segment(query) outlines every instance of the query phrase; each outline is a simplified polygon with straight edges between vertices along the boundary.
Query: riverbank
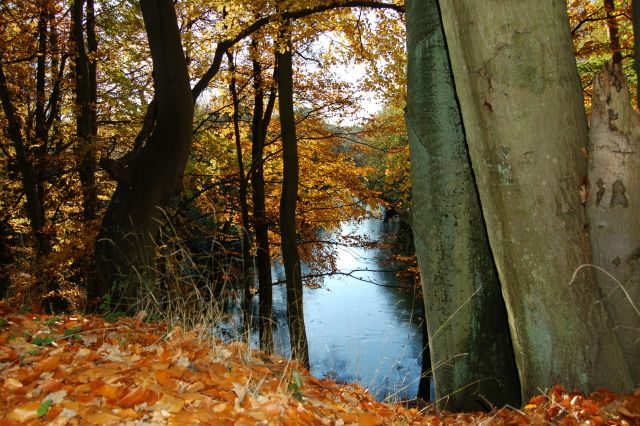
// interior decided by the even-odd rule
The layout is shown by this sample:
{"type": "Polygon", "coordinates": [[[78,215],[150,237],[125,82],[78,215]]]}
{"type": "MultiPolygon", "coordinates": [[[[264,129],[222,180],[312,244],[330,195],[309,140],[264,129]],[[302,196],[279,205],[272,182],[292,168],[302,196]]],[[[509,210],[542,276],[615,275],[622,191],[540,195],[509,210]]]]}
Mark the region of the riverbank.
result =
{"type": "Polygon", "coordinates": [[[482,420],[487,424],[541,424],[548,421],[570,424],[591,419],[591,424],[631,424],[640,417],[640,397],[616,395],[603,391],[591,398],[567,392],[558,387],[528,404],[524,410],[496,410],[491,413],[436,414],[428,404],[422,410],[378,402],[361,386],[317,379],[295,363],[285,359],[250,350],[241,343],[223,344],[210,338],[201,338],[196,332],[167,327],[161,323],[147,323],[141,318],[113,318],[111,322],[103,317],[72,315],[53,316],[15,313],[0,305],[0,425],[26,424],[79,425],[131,424],[294,425],[414,425],[467,424],[482,420]]]}

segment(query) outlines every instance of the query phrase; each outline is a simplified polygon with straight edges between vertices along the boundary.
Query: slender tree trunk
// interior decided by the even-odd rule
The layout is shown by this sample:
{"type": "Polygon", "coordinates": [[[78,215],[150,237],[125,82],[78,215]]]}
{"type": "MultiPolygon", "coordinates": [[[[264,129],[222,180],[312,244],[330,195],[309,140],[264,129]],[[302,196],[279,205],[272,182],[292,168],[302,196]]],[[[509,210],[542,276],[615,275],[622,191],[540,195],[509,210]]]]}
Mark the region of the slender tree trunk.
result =
{"type": "Polygon", "coordinates": [[[16,155],[16,162],[22,178],[21,181],[22,187],[26,200],[26,207],[31,229],[35,242],[37,253],[41,256],[49,252],[50,241],[45,229],[45,215],[44,210],[38,189],[38,179],[25,143],[23,135],[22,123],[18,114],[9,89],[5,72],[1,60],[0,62],[0,96],[4,113],[8,123],[6,131],[9,138],[12,142],[16,155]]]}
{"type": "MultiPolygon", "coordinates": [[[[637,81],[640,81],[640,0],[632,0],[632,21],[634,40],[633,50],[634,54],[634,67],[636,75],[637,81]]],[[[640,106],[640,84],[637,84],[636,91],[636,100],[638,105],[640,106]]]]}
{"type": "MultiPolygon", "coordinates": [[[[40,256],[46,256],[50,251],[51,247],[50,236],[44,231],[45,217],[45,207],[44,184],[40,178],[40,172],[46,168],[43,160],[47,145],[47,136],[45,107],[46,101],[46,63],[48,55],[47,42],[48,35],[47,31],[49,16],[47,8],[42,3],[38,21],[38,55],[36,65],[36,86],[35,125],[33,140],[29,141],[33,149],[32,158],[27,158],[30,149],[26,147],[25,168],[33,168],[35,190],[37,202],[30,205],[36,210],[29,214],[37,219],[39,231],[36,231],[36,249],[40,256]]],[[[42,289],[46,292],[49,289],[42,289]]]]}
{"type": "Polygon", "coordinates": [[[612,51],[612,59],[613,63],[621,64],[622,58],[621,45],[619,35],[619,28],[615,14],[615,4],[614,0],[604,0],[604,7],[607,19],[607,24],[610,42],[610,46],[612,51]]]}
{"type": "Polygon", "coordinates": [[[411,151],[413,231],[421,274],[436,400],[440,408],[455,411],[470,411],[484,408],[479,403],[479,394],[496,406],[519,405],[519,384],[505,307],[496,270],[494,265],[468,154],[438,7],[437,0],[407,1],[408,94],[406,116],[411,151]]]}
{"type": "MultiPolygon", "coordinates": [[[[429,402],[431,399],[431,383],[433,376],[430,350],[428,334],[428,329],[426,321],[426,312],[423,311],[422,326],[422,349],[421,372],[418,389],[416,397],[429,402]]],[[[408,7],[409,3],[407,3],[408,7]]]]}
{"type": "Polygon", "coordinates": [[[94,0],[87,0],[86,9],[86,33],[88,53],[89,56],[88,61],[89,74],[88,76],[90,88],[90,105],[91,127],[91,135],[94,146],[95,145],[98,133],[97,114],[97,105],[98,101],[97,94],[97,61],[96,56],[98,47],[98,43],[95,30],[95,11],[94,0]]]}
{"type": "Polygon", "coordinates": [[[246,329],[251,331],[251,294],[252,276],[251,239],[249,233],[249,213],[247,183],[247,179],[244,168],[244,164],[239,123],[239,102],[236,84],[235,66],[232,54],[227,54],[230,70],[232,74],[229,88],[232,96],[233,110],[233,120],[239,183],[239,202],[241,210],[241,231],[243,270],[242,285],[243,283],[243,311],[246,329]]]}
{"type": "Polygon", "coordinates": [[[640,383],[640,285],[640,155],[637,148],[640,144],[640,115],[630,106],[630,95],[620,64],[607,64],[602,72],[596,75],[594,83],[589,153],[589,180],[591,188],[587,202],[587,209],[590,225],[590,234],[594,263],[610,273],[618,282],[603,272],[597,272],[598,283],[605,297],[603,304],[607,307],[635,384],[640,383]]]}
{"type": "Polygon", "coordinates": [[[95,123],[92,105],[92,83],[90,77],[90,62],[86,50],[83,23],[85,0],[74,0],[71,10],[72,22],[72,35],[75,52],[75,80],[76,130],[78,141],[76,148],[80,162],[78,167],[83,196],[83,212],[85,221],[90,221],[96,219],[97,207],[97,195],[95,178],[96,166],[94,140],[94,127],[95,123]]]}
{"type": "MultiPolygon", "coordinates": [[[[270,121],[275,102],[276,94],[275,87],[271,90],[265,111],[264,100],[264,92],[262,74],[262,67],[258,59],[254,57],[253,61],[254,95],[254,108],[252,124],[252,175],[251,179],[252,191],[254,230],[257,251],[256,256],[256,265],[258,272],[259,296],[259,337],[261,350],[270,354],[273,350],[272,287],[271,260],[268,233],[268,219],[266,213],[264,169],[264,148],[266,140],[267,128],[270,121]]],[[[257,49],[257,42],[253,41],[252,48],[257,49]]]]}
{"type": "Polygon", "coordinates": [[[276,54],[278,70],[279,109],[282,135],[283,151],[283,174],[282,193],[280,203],[280,230],[287,291],[287,310],[289,331],[292,353],[292,357],[308,368],[309,364],[308,345],[305,327],[303,309],[303,287],[299,254],[297,246],[297,233],[295,220],[297,199],[299,171],[293,97],[293,76],[291,39],[286,22],[283,32],[286,32],[287,50],[276,54]]]}
{"type": "MultiPolygon", "coordinates": [[[[191,93],[187,66],[181,43],[175,10],[171,0],[141,0],[140,2],[153,62],[155,87],[156,91],[155,112],[148,117],[155,117],[149,139],[123,164],[118,164],[109,171],[118,179],[118,185],[103,220],[96,245],[96,282],[89,290],[90,299],[103,296],[113,290],[114,296],[136,296],[141,279],[153,273],[155,262],[155,241],[162,216],[161,208],[181,189],[181,182],[191,146],[193,111],[193,97],[191,93]],[[124,287],[111,288],[118,282],[124,287]]],[[[132,300],[122,300],[126,304],[132,300]]]]}
{"type": "Polygon", "coordinates": [[[9,222],[9,216],[4,214],[0,219],[0,300],[4,299],[8,294],[8,290],[11,284],[10,273],[10,269],[14,261],[14,257],[10,245],[10,238],[13,231],[11,224],[9,222]]]}
{"type": "Polygon", "coordinates": [[[490,241],[506,304],[524,400],[556,383],[586,391],[603,386],[616,391],[631,389],[632,382],[619,344],[606,315],[598,306],[602,297],[590,270],[581,270],[572,282],[573,271],[591,261],[586,218],[580,194],[586,190],[586,161],[587,125],[567,20],[566,4],[552,0],[523,0],[515,2],[496,0],[467,0],[463,2],[440,1],[445,31],[468,143],[490,241]]]}
{"type": "Polygon", "coordinates": [[[45,4],[41,1],[38,23],[38,50],[36,68],[36,86],[35,121],[35,145],[40,154],[44,154],[46,147],[46,119],[45,108],[46,98],[45,94],[46,86],[46,63],[48,55],[47,48],[47,43],[48,35],[47,30],[49,18],[49,14],[45,4]]]}

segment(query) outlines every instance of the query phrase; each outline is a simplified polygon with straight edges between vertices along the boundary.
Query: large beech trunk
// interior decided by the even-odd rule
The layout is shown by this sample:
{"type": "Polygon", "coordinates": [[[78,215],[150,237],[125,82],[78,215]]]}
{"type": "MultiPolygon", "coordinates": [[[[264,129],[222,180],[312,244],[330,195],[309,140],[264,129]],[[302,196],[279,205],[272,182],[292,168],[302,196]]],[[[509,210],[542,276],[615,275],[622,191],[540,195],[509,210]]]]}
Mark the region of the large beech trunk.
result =
{"type": "Polygon", "coordinates": [[[586,160],[587,128],[580,88],[567,21],[566,4],[555,0],[466,0],[440,2],[444,27],[470,152],[490,241],[505,298],[524,400],[557,383],[584,391],[606,386],[616,391],[632,388],[629,371],[616,336],[606,315],[599,307],[602,296],[591,271],[583,268],[572,282],[573,271],[592,260],[586,227],[587,223],[580,190],[586,190],[586,160]]]}
{"type": "Polygon", "coordinates": [[[608,309],[635,384],[640,385],[640,189],[640,115],[631,107],[628,87],[620,66],[607,64],[604,70],[595,77],[594,83],[589,152],[589,181],[591,185],[587,205],[594,264],[609,272],[618,282],[603,272],[597,272],[598,282],[604,297],[604,304],[608,309]]]}
{"type": "MultiPolygon", "coordinates": [[[[193,102],[186,62],[181,43],[176,14],[171,0],[141,0],[140,2],[153,62],[156,104],[154,127],[147,141],[138,151],[127,157],[127,161],[110,171],[120,180],[104,217],[96,246],[97,281],[89,290],[89,297],[103,296],[111,291],[117,296],[136,296],[141,279],[153,274],[155,263],[155,241],[162,216],[162,208],[172,196],[180,190],[182,177],[191,146],[193,111],[193,102]],[[111,287],[116,283],[120,284],[117,289],[111,287]]],[[[131,300],[121,300],[127,305],[131,300]]]]}
{"type": "Polygon", "coordinates": [[[479,394],[498,407],[507,404],[520,405],[519,384],[505,307],[486,232],[469,158],[441,23],[437,0],[409,0],[407,6],[408,92],[406,116],[411,152],[412,184],[412,226],[421,273],[436,401],[439,407],[454,411],[469,411],[481,409],[479,394]]]}

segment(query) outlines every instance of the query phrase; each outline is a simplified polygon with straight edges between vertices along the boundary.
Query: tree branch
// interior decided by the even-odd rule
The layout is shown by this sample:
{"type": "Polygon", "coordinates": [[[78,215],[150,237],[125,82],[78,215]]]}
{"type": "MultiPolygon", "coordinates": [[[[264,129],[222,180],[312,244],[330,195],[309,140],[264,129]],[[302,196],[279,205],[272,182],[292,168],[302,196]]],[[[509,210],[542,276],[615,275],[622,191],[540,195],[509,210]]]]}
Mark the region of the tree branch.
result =
{"type": "MultiPolygon", "coordinates": [[[[394,272],[401,272],[405,269],[355,269],[347,272],[337,271],[324,273],[312,274],[303,275],[302,279],[307,279],[320,278],[330,276],[343,276],[350,277],[359,281],[371,284],[382,287],[402,289],[406,287],[397,285],[383,284],[376,281],[361,277],[357,276],[356,273],[361,272],[389,273],[394,272]]],[[[286,282],[282,280],[277,280],[271,284],[276,285],[284,284],[286,282]]]]}
{"type": "Polygon", "coordinates": [[[214,53],[214,58],[210,67],[195,85],[192,90],[192,94],[194,103],[218,72],[225,52],[231,47],[262,28],[267,25],[280,19],[287,19],[291,20],[300,19],[318,13],[340,8],[354,8],[358,7],[374,9],[388,9],[403,14],[405,10],[404,5],[399,5],[369,0],[353,0],[347,1],[341,0],[337,0],[330,3],[296,11],[288,11],[267,16],[260,18],[239,32],[235,37],[219,42],[214,53]]]}

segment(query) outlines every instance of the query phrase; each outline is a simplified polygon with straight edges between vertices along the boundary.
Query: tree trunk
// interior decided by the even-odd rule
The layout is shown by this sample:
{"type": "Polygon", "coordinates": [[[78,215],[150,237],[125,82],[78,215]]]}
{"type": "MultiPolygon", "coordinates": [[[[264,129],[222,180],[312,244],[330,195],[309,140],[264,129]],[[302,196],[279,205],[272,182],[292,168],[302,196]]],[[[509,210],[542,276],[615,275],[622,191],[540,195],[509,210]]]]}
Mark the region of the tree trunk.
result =
{"type": "Polygon", "coordinates": [[[591,188],[587,202],[587,210],[590,226],[590,234],[594,263],[612,275],[618,282],[603,272],[597,272],[598,283],[605,298],[604,303],[609,312],[635,384],[640,383],[640,342],[638,338],[640,327],[640,154],[640,115],[630,106],[630,97],[626,81],[620,66],[607,64],[604,70],[595,77],[594,83],[589,153],[589,180],[591,188]]]}
{"type": "Polygon", "coordinates": [[[15,261],[11,248],[11,238],[13,231],[11,224],[9,222],[9,215],[3,212],[3,216],[0,216],[0,300],[4,299],[8,294],[8,290],[11,284],[10,269],[15,261]]]}
{"type": "Polygon", "coordinates": [[[241,213],[241,225],[242,259],[243,275],[242,279],[243,291],[243,299],[242,306],[246,330],[251,330],[251,299],[252,273],[251,240],[249,232],[249,211],[247,195],[247,179],[244,168],[244,164],[239,123],[239,102],[236,84],[235,67],[232,54],[227,52],[229,64],[229,68],[232,75],[229,88],[232,96],[234,135],[238,168],[239,188],[239,202],[241,213]]]}
{"type": "Polygon", "coordinates": [[[85,0],[74,0],[71,11],[72,21],[72,35],[75,51],[75,81],[76,129],[78,141],[76,148],[80,162],[78,167],[83,196],[83,213],[85,222],[96,219],[97,207],[97,194],[95,178],[96,167],[93,126],[95,121],[93,117],[95,110],[92,106],[92,86],[90,78],[90,63],[85,46],[83,23],[85,0]]]}
{"type": "Polygon", "coordinates": [[[497,0],[468,0],[463,2],[440,2],[444,27],[470,152],[490,241],[506,304],[524,400],[557,383],[586,391],[603,386],[616,391],[631,389],[632,382],[619,344],[606,315],[598,307],[601,296],[590,270],[582,270],[572,282],[572,276],[578,267],[592,260],[586,228],[586,217],[580,191],[586,189],[586,160],[587,126],[567,21],[566,4],[552,0],[535,0],[508,2],[497,0]]]}
{"type": "Polygon", "coordinates": [[[406,116],[411,152],[413,229],[422,281],[436,400],[440,408],[455,411],[469,411],[481,409],[479,394],[498,407],[506,404],[519,405],[519,385],[505,307],[496,270],[489,245],[467,149],[438,7],[437,0],[407,1],[408,95],[406,116]]]}
{"type": "Polygon", "coordinates": [[[423,310],[422,327],[422,350],[421,373],[416,397],[429,402],[431,399],[431,381],[433,377],[430,349],[428,334],[428,329],[425,316],[423,310]]]}
{"type": "Polygon", "coordinates": [[[621,64],[622,60],[622,56],[620,39],[619,34],[619,28],[615,14],[615,4],[614,0],[604,0],[604,7],[607,19],[607,24],[613,63],[621,64]]]}
{"type": "Polygon", "coordinates": [[[282,191],[280,203],[280,228],[283,260],[287,291],[287,311],[292,357],[304,366],[309,369],[308,344],[306,334],[303,310],[303,286],[301,274],[301,268],[297,244],[297,233],[295,220],[298,188],[298,176],[299,170],[295,122],[293,102],[293,74],[291,41],[290,34],[286,33],[287,51],[277,53],[279,106],[283,148],[283,176],[282,191]]]}
{"type": "Polygon", "coordinates": [[[95,29],[95,13],[94,0],[87,0],[86,9],[86,33],[88,53],[90,56],[88,63],[89,72],[88,76],[90,88],[90,106],[91,128],[91,135],[94,145],[96,142],[98,132],[97,115],[97,105],[98,101],[97,94],[97,60],[95,55],[97,54],[98,44],[95,29]]]}
{"type": "MultiPolygon", "coordinates": [[[[634,40],[633,50],[634,54],[634,67],[637,81],[640,81],[640,0],[632,0],[632,21],[634,40]]],[[[640,84],[636,84],[636,96],[637,104],[640,105],[640,84]]]]}
{"type": "MultiPolygon", "coordinates": [[[[254,109],[252,123],[252,175],[251,179],[253,208],[253,224],[257,251],[256,256],[256,265],[258,273],[259,295],[259,337],[261,350],[268,354],[273,351],[272,288],[271,260],[268,233],[268,220],[266,212],[264,168],[264,148],[266,140],[267,128],[270,121],[275,102],[276,94],[275,87],[271,90],[265,110],[264,101],[264,92],[262,76],[262,66],[257,58],[253,58],[254,97],[254,109]]],[[[257,41],[252,42],[252,48],[257,48],[257,41]]]]}
{"type": "Polygon", "coordinates": [[[5,72],[0,60],[0,98],[5,116],[8,124],[6,130],[7,135],[12,142],[16,155],[16,161],[21,177],[22,188],[26,199],[26,208],[31,230],[34,238],[37,255],[41,257],[49,253],[51,244],[49,236],[45,230],[46,219],[43,201],[40,195],[38,177],[32,162],[32,157],[29,153],[24,141],[22,124],[10,92],[5,72]]]}
{"type": "MultiPolygon", "coordinates": [[[[103,220],[96,245],[96,263],[97,277],[95,285],[89,289],[89,298],[103,296],[113,290],[114,296],[136,296],[141,279],[153,273],[155,262],[155,241],[162,216],[162,206],[166,205],[169,198],[180,190],[182,177],[191,146],[193,111],[193,98],[191,93],[187,66],[181,43],[176,14],[171,0],[140,0],[141,7],[153,63],[156,98],[155,124],[147,142],[121,165],[118,185],[103,220]],[[115,283],[120,283],[123,287],[111,289],[115,283]]],[[[128,305],[133,300],[120,300],[128,305]]]]}

